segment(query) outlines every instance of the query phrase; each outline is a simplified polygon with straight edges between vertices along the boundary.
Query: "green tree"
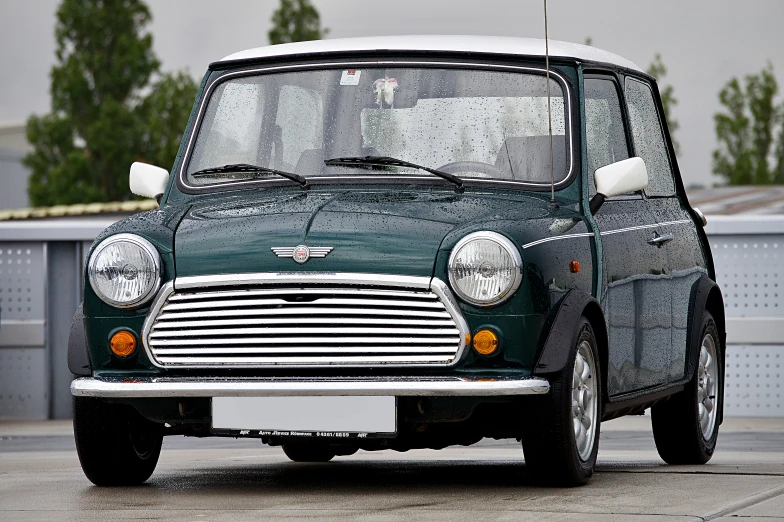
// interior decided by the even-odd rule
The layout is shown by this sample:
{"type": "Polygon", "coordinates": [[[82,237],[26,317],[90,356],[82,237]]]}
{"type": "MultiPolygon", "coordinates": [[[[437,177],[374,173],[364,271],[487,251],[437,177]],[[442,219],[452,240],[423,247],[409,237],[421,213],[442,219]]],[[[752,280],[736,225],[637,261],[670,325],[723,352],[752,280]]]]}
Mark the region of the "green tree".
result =
{"type": "Polygon", "coordinates": [[[28,191],[33,205],[68,204],[82,202],[123,200],[131,197],[128,188],[128,173],[131,162],[138,160],[168,166],[172,164],[196,91],[196,84],[186,74],[168,75],[159,73],[160,64],[152,49],[152,36],[145,30],[152,19],[149,10],[142,0],[63,0],[56,13],[56,62],[51,71],[51,114],[30,117],[27,123],[27,138],[34,149],[22,161],[32,171],[28,191]]]}
{"type": "MultiPolygon", "coordinates": [[[[676,154],[680,154],[680,145],[675,136],[676,131],[680,128],[678,121],[674,119],[672,112],[674,107],[678,104],[678,100],[674,97],[674,89],[672,85],[660,85],[660,93],[662,105],[673,145],[676,154]]],[[[667,74],[667,69],[662,59],[661,55],[657,53],[648,68],[647,73],[655,78],[660,83],[667,74]]]]}
{"type": "Polygon", "coordinates": [[[784,110],[781,106],[777,106],[775,99],[779,90],[772,66],[770,63],[758,74],[747,75],[742,82],[737,78],[732,78],[720,91],[719,100],[725,111],[713,115],[719,147],[713,154],[713,172],[721,176],[731,185],[784,183],[784,134],[781,128],[782,117],[784,110]]]}
{"type": "Polygon", "coordinates": [[[329,29],[320,27],[320,16],[316,8],[311,4],[310,0],[281,0],[279,8],[272,15],[272,27],[268,33],[270,44],[276,44],[315,40],[320,40],[328,34],[329,29]]]}

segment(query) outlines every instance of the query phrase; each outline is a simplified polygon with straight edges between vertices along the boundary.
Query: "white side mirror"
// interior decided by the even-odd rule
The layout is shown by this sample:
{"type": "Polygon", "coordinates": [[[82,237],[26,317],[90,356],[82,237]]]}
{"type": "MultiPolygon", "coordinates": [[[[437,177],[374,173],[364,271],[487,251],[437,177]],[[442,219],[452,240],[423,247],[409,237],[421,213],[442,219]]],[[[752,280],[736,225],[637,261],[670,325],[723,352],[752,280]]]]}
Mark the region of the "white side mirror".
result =
{"type": "Polygon", "coordinates": [[[165,191],[168,184],[169,173],[165,169],[155,166],[139,162],[134,162],[131,167],[130,172],[129,183],[131,192],[139,196],[158,199],[165,191]]]}
{"type": "Polygon", "coordinates": [[[625,159],[597,169],[594,176],[597,192],[605,196],[606,198],[629,193],[645,189],[648,185],[648,180],[647,169],[642,158],[636,157],[625,159]]]}
{"type": "Polygon", "coordinates": [[[594,176],[597,194],[591,201],[591,211],[594,215],[603,203],[605,198],[611,197],[634,192],[648,188],[648,178],[647,169],[642,158],[634,157],[607,165],[596,170],[594,176]]]}

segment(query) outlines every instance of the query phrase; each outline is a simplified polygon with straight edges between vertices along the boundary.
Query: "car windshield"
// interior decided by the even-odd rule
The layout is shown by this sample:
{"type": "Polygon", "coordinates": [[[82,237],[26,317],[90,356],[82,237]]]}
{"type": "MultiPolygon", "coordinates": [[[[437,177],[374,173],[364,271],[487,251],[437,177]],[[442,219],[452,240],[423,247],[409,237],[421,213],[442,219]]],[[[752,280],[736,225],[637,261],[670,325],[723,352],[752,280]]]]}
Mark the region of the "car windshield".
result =
{"type": "MultiPolygon", "coordinates": [[[[547,84],[543,72],[450,68],[379,68],[323,69],[281,73],[255,73],[217,82],[199,122],[198,134],[188,157],[186,183],[194,187],[282,178],[277,175],[241,172],[193,176],[196,172],[232,164],[250,164],[312,178],[320,176],[344,177],[353,176],[388,178],[399,175],[433,177],[419,169],[390,165],[371,167],[355,164],[324,164],[327,159],[384,156],[454,174],[465,180],[478,179],[550,184],[550,139],[548,135],[547,84]]],[[[565,179],[570,171],[569,117],[564,88],[555,75],[550,80],[553,141],[553,172],[556,183],[565,179]]]]}

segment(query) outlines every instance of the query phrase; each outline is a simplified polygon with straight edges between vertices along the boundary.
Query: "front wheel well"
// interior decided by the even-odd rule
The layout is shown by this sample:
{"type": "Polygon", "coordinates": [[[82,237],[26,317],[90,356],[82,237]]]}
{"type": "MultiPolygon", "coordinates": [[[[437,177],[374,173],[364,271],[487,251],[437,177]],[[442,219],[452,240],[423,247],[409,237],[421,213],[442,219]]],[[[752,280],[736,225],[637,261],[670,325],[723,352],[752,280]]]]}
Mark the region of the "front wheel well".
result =
{"type": "Polygon", "coordinates": [[[608,401],[607,385],[609,350],[607,327],[605,320],[604,314],[600,306],[596,301],[593,300],[588,302],[582,314],[590,323],[593,330],[599,352],[601,375],[600,381],[602,386],[602,405],[608,401]]]}

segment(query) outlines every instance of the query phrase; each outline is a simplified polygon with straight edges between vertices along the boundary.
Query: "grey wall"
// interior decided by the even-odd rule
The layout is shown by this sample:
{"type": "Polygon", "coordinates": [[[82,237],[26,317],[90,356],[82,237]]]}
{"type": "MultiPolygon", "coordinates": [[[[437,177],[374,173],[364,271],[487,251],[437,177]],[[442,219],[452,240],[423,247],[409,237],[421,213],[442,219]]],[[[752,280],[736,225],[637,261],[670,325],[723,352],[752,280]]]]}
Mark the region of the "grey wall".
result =
{"type": "Polygon", "coordinates": [[[29,176],[29,172],[21,163],[21,159],[24,155],[24,153],[4,148],[0,148],[0,210],[23,208],[29,206],[29,201],[27,193],[27,188],[29,176]]]}
{"type": "MultiPolygon", "coordinates": [[[[49,395],[48,411],[50,418],[66,419],[71,417],[71,399],[68,391],[73,377],[67,366],[67,351],[71,324],[75,311],[82,299],[82,266],[83,250],[81,242],[50,242],[47,249],[47,321],[46,325],[47,341],[47,353],[49,362],[47,376],[54,392],[49,395]]],[[[84,250],[90,250],[88,242],[84,250]]]]}

